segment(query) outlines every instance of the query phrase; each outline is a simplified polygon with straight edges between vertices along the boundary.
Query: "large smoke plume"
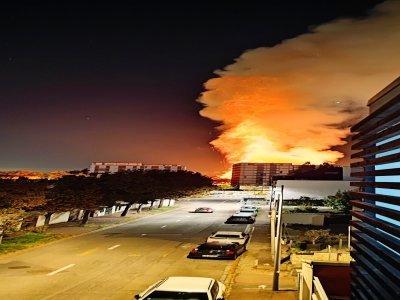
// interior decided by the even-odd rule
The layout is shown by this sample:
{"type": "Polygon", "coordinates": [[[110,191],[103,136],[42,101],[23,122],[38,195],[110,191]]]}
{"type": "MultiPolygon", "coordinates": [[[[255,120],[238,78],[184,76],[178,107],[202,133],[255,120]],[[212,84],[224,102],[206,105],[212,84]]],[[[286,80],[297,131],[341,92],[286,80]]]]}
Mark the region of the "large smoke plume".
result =
{"type": "Polygon", "coordinates": [[[286,41],[271,48],[259,48],[246,51],[232,64],[216,72],[219,77],[208,80],[205,84],[205,91],[198,100],[206,106],[199,113],[204,117],[221,122],[219,137],[210,143],[222,152],[230,164],[241,161],[254,162],[284,162],[303,163],[307,161],[318,164],[324,162],[334,162],[343,156],[341,152],[330,150],[334,146],[343,145],[351,123],[367,113],[366,106],[367,100],[399,75],[400,65],[400,1],[387,1],[374,9],[369,16],[363,19],[352,20],[348,19],[339,20],[317,27],[311,32],[286,41]]]}

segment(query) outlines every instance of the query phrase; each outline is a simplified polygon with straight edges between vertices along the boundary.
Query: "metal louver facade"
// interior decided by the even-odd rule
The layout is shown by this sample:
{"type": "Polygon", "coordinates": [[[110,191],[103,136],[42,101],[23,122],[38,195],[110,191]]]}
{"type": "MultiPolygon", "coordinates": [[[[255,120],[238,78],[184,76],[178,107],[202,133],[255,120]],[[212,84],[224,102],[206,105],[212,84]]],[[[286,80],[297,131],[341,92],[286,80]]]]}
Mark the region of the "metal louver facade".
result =
{"type": "Polygon", "coordinates": [[[353,137],[352,171],[351,176],[359,179],[351,183],[352,186],[359,187],[359,191],[352,192],[353,198],[352,202],[351,241],[352,250],[351,254],[354,260],[352,264],[352,285],[351,295],[352,299],[400,299],[400,77],[399,77],[369,101],[370,114],[356,125],[352,127],[353,137]]]}

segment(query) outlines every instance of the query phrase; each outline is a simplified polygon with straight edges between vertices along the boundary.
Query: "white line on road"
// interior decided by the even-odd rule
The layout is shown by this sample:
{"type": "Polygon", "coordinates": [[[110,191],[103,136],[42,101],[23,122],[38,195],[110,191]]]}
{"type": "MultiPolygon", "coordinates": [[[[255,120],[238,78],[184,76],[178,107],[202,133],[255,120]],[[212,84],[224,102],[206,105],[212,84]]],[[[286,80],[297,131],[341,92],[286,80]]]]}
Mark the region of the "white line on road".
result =
{"type": "Polygon", "coordinates": [[[120,246],[121,245],[115,245],[113,246],[108,248],[108,250],[112,250],[120,246]]]}
{"type": "Polygon", "coordinates": [[[52,276],[56,274],[72,267],[76,265],[74,264],[70,264],[68,265],[63,267],[47,274],[47,276],[52,276]]]}
{"type": "Polygon", "coordinates": [[[167,225],[164,225],[160,228],[164,228],[168,226],[167,225]]]}
{"type": "Polygon", "coordinates": [[[144,233],[142,234],[140,235],[142,236],[144,236],[148,235],[144,233]]]}

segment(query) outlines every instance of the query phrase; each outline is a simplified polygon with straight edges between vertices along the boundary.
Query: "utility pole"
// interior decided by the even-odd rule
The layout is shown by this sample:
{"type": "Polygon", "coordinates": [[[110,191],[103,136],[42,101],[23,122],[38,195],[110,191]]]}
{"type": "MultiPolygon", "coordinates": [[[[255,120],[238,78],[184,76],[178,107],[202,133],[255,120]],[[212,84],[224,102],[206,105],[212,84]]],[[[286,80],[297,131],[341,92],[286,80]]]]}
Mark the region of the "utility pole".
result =
{"type": "Polygon", "coordinates": [[[271,251],[272,259],[274,259],[275,249],[275,237],[276,219],[276,209],[274,206],[270,211],[271,217],[270,221],[271,225],[271,251]]]}
{"type": "Polygon", "coordinates": [[[280,269],[281,251],[281,247],[282,225],[282,217],[283,197],[283,193],[284,187],[282,184],[281,189],[281,193],[279,198],[278,207],[278,215],[277,230],[277,234],[275,242],[275,249],[274,266],[273,285],[272,290],[275,291],[279,291],[279,281],[280,269]]]}
{"type": "Polygon", "coordinates": [[[272,186],[270,202],[270,209],[269,207],[270,215],[270,221],[271,231],[270,229],[271,237],[271,252],[272,260],[274,260],[275,248],[276,228],[276,215],[275,196],[275,185],[273,184],[272,186]],[[274,203],[274,205],[271,204],[274,203]]]}

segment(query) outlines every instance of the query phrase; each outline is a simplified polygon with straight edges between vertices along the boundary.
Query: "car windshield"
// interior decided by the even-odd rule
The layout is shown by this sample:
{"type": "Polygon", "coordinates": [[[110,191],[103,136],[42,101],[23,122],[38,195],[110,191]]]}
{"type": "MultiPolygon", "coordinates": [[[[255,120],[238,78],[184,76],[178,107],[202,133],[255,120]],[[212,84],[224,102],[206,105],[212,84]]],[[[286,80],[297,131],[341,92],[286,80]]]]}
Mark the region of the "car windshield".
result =
{"type": "Polygon", "coordinates": [[[160,291],[155,291],[145,298],[143,299],[148,300],[176,300],[174,299],[183,300],[208,300],[208,296],[207,293],[202,293],[184,292],[180,292],[160,291]]]}

